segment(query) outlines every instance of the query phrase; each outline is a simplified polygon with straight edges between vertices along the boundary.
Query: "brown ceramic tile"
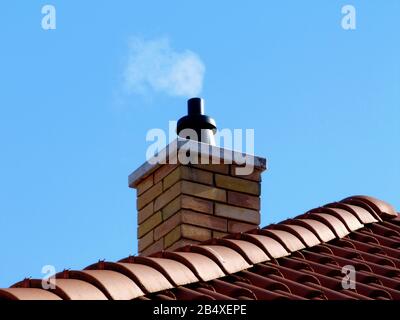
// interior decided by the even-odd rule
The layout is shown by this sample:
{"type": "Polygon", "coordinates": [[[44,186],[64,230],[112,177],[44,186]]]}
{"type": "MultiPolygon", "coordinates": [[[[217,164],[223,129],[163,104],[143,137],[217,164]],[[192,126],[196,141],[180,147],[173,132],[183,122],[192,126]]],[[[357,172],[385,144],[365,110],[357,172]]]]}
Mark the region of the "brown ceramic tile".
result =
{"type": "Polygon", "coordinates": [[[7,289],[0,289],[0,300],[4,299],[9,300],[61,300],[60,297],[46,290],[34,288],[9,288],[7,289]]]}
{"type": "Polygon", "coordinates": [[[180,252],[176,251],[178,252],[165,253],[165,257],[181,262],[189,268],[195,273],[197,277],[203,281],[207,281],[221,277],[225,276],[224,272],[221,269],[215,262],[206,256],[198,253],[190,252],[180,252]]]}
{"type": "Polygon", "coordinates": [[[197,246],[192,246],[191,249],[193,251],[204,255],[210,258],[215,262],[221,267],[223,271],[229,274],[242,270],[249,268],[251,266],[246,261],[240,254],[233,250],[225,246],[219,245],[201,245],[197,246]]]}
{"type": "Polygon", "coordinates": [[[191,270],[186,266],[180,262],[170,259],[163,258],[145,257],[139,257],[135,259],[139,263],[147,265],[157,270],[163,274],[166,278],[176,286],[179,286],[199,281],[199,280],[191,270]]]}
{"type": "Polygon", "coordinates": [[[129,300],[144,295],[143,291],[131,280],[126,276],[120,273],[114,271],[106,270],[84,270],[82,271],[69,271],[67,276],[71,279],[76,279],[88,282],[100,289],[109,299],[116,300],[129,300]]]}
{"type": "Polygon", "coordinates": [[[188,245],[173,252],[159,252],[150,257],[128,257],[117,263],[101,262],[92,265],[81,271],[67,271],[57,274],[56,290],[41,290],[41,280],[29,279],[16,283],[11,289],[0,289],[0,300],[24,299],[106,299],[206,300],[219,299],[262,299],[266,300],[289,299],[343,300],[348,299],[368,300],[375,299],[389,299],[400,300],[400,220],[392,207],[384,202],[370,197],[356,196],[312,210],[305,214],[278,224],[241,233],[233,233],[223,239],[213,239],[199,245],[188,245]],[[353,265],[356,270],[356,290],[345,290],[342,285],[342,266],[353,265]]]}

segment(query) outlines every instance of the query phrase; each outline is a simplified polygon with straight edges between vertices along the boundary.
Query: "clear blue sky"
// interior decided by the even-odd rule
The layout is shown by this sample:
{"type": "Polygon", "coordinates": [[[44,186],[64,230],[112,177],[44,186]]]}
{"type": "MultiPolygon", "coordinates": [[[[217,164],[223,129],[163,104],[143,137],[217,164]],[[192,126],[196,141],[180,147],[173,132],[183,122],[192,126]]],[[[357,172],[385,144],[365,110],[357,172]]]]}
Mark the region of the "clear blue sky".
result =
{"type": "Polygon", "coordinates": [[[0,7],[0,107],[0,287],[8,286],[26,276],[40,277],[42,265],[53,264],[59,272],[64,268],[82,268],[100,259],[116,260],[136,253],[136,192],[127,187],[127,175],[145,161],[146,132],[152,128],[168,129],[168,121],[177,119],[186,112],[186,98],[155,90],[137,94],[124,90],[124,74],[130,53],[129,40],[136,36],[149,40],[167,38],[171,47],[179,53],[189,49],[200,58],[206,68],[201,96],[206,99],[207,113],[216,118],[219,128],[255,128],[256,154],[268,158],[270,171],[264,173],[262,189],[262,226],[305,212],[308,209],[355,194],[367,194],[386,200],[400,210],[400,150],[399,146],[400,130],[400,0],[372,1],[249,1],[241,4],[230,1],[7,1],[0,7]],[[41,27],[41,7],[48,3],[55,5],[57,14],[57,30],[44,31],[41,27]],[[357,11],[356,30],[344,30],[341,26],[341,7],[347,4],[353,4],[357,11]]]}

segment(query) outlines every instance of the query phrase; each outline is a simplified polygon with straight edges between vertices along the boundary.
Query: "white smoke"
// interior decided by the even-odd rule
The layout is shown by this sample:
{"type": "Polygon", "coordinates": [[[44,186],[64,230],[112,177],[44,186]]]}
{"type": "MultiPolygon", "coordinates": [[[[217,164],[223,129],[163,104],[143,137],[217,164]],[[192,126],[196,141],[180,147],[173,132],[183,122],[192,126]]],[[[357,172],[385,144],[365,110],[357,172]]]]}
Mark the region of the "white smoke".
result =
{"type": "Polygon", "coordinates": [[[124,75],[125,87],[129,92],[136,93],[145,93],[151,90],[158,92],[163,92],[173,96],[180,96],[191,97],[199,95],[202,89],[205,67],[198,55],[189,50],[178,52],[171,48],[168,38],[161,38],[146,41],[136,37],[131,39],[129,44],[130,48],[128,60],[124,75]]]}

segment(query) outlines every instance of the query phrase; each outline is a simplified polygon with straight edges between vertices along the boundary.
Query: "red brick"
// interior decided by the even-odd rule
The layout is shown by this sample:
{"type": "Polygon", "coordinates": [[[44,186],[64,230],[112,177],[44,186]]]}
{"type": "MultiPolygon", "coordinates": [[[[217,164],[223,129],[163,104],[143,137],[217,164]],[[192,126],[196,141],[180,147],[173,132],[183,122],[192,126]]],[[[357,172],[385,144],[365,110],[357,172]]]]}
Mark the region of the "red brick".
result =
{"type": "Polygon", "coordinates": [[[204,241],[210,239],[212,235],[211,230],[194,226],[185,224],[181,224],[181,230],[182,238],[184,238],[199,241],[204,241]]]}
{"type": "Polygon", "coordinates": [[[261,171],[258,169],[254,168],[253,173],[252,173],[248,175],[240,175],[236,172],[236,168],[240,168],[242,166],[232,165],[230,174],[237,177],[254,181],[259,182],[261,181],[261,171]]]}
{"type": "Polygon", "coordinates": [[[234,206],[216,203],[215,206],[215,215],[241,221],[250,223],[258,225],[260,222],[260,213],[257,211],[250,209],[245,208],[241,208],[234,206]]]}
{"type": "Polygon", "coordinates": [[[209,229],[220,231],[227,231],[227,219],[218,217],[212,215],[204,214],[199,213],[188,210],[180,210],[182,224],[183,223],[191,224],[209,229]]]}
{"type": "Polygon", "coordinates": [[[192,165],[195,167],[200,169],[214,172],[224,174],[229,174],[229,164],[212,164],[210,159],[210,164],[198,164],[192,165]]]}
{"type": "Polygon", "coordinates": [[[150,217],[154,212],[154,206],[153,202],[151,202],[142,209],[138,211],[138,224],[140,224],[150,217]]]}
{"type": "Polygon", "coordinates": [[[162,223],[157,227],[155,228],[154,232],[154,236],[155,240],[157,240],[164,236],[169,232],[175,227],[181,223],[181,214],[177,213],[162,223]]]}
{"type": "Polygon", "coordinates": [[[163,239],[160,239],[142,251],[140,253],[141,256],[147,256],[149,255],[163,250],[164,244],[164,243],[163,239]]]}
{"type": "Polygon", "coordinates": [[[172,230],[163,238],[164,242],[164,248],[167,248],[171,246],[177,241],[181,238],[182,234],[181,229],[181,225],[176,227],[172,230]]]}
{"type": "Polygon", "coordinates": [[[195,196],[197,197],[220,201],[222,202],[226,202],[226,191],[221,189],[216,188],[209,186],[207,186],[200,184],[187,181],[182,181],[182,192],[186,194],[195,196]]]}
{"type": "Polygon", "coordinates": [[[138,197],[140,195],[154,185],[153,174],[150,175],[150,176],[145,179],[141,182],[139,184],[136,189],[137,189],[137,193],[138,197]]]}
{"type": "Polygon", "coordinates": [[[207,171],[201,170],[191,167],[185,166],[183,166],[179,169],[181,169],[181,178],[187,180],[204,184],[211,185],[213,184],[213,173],[207,171]]]}
{"type": "Polygon", "coordinates": [[[173,200],[163,207],[161,211],[162,211],[163,219],[164,221],[171,217],[173,215],[178,211],[181,209],[181,196],[178,196],[173,200]]]}
{"type": "Polygon", "coordinates": [[[164,191],[171,187],[172,186],[181,179],[181,167],[183,166],[180,166],[176,168],[166,176],[164,177],[163,182],[163,189],[164,191]]]}
{"type": "Polygon", "coordinates": [[[153,230],[152,230],[144,236],[142,238],[138,239],[138,246],[139,252],[143,251],[146,248],[151,245],[154,241],[154,234],[153,230]]]}
{"type": "Polygon", "coordinates": [[[154,206],[154,210],[157,211],[164,207],[166,205],[177,197],[181,192],[181,184],[182,183],[178,182],[166,191],[159,196],[155,201],[154,206]]]}
{"type": "Polygon", "coordinates": [[[155,213],[141,224],[138,227],[138,237],[140,238],[153,229],[162,222],[162,216],[160,211],[155,213]]]}
{"type": "Polygon", "coordinates": [[[245,232],[258,227],[257,225],[240,222],[231,220],[229,221],[228,222],[228,232],[230,233],[234,233],[245,232]]]}
{"type": "Polygon", "coordinates": [[[169,251],[173,251],[177,249],[179,249],[187,245],[195,245],[200,243],[201,242],[197,241],[186,239],[181,239],[179,240],[169,247],[166,249],[169,251]]]}
{"type": "Polygon", "coordinates": [[[216,186],[222,188],[240,192],[249,193],[249,194],[258,195],[260,194],[260,187],[259,183],[252,181],[239,178],[217,174],[216,173],[215,180],[216,186]]]}
{"type": "Polygon", "coordinates": [[[158,183],[159,182],[170,173],[179,165],[177,164],[163,164],[160,168],[155,171],[154,176],[154,183],[158,183]]]}
{"type": "Polygon", "coordinates": [[[222,238],[228,235],[229,233],[217,231],[212,231],[212,237],[215,238],[222,238]]]}
{"type": "Polygon", "coordinates": [[[206,213],[211,214],[213,213],[213,202],[209,200],[206,200],[186,195],[183,195],[179,198],[181,198],[181,207],[185,209],[190,209],[192,210],[206,213]]]}
{"type": "Polygon", "coordinates": [[[163,185],[164,191],[170,187],[178,181],[181,180],[186,180],[200,183],[209,185],[213,185],[213,174],[210,172],[183,165],[181,165],[173,170],[173,171],[163,178],[163,185]]]}
{"type": "Polygon", "coordinates": [[[233,191],[228,191],[228,203],[237,206],[244,207],[256,210],[260,210],[260,199],[258,196],[254,196],[246,194],[233,191]]]}
{"type": "Polygon", "coordinates": [[[137,206],[138,210],[142,209],[143,207],[153,200],[162,193],[162,182],[158,183],[146,191],[141,195],[137,198],[137,206]]]}

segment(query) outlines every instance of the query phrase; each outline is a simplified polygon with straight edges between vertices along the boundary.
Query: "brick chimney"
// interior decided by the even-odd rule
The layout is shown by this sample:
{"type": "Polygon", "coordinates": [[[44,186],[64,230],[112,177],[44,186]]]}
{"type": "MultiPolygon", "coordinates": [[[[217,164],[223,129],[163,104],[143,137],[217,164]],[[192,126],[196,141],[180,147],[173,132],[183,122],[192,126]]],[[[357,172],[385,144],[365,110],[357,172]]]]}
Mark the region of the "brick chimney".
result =
{"type": "Polygon", "coordinates": [[[266,169],[266,159],[244,154],[197,141],[178,138],[158,154],[156,161],[154,158],[146,162],[129,176],[129,187],[137,189],[138,251],[140,255],[147,255],[162,250],[172,250],[188,244],[195,244],[216,237],[222,237],[230,233],[246,231],[259,226],[260,220],[261,173],[266,169]],[[245,175],[239,170],[251,163],[251,174],[248,170],[245,175]],[[181,161],[189,155],[189,161],[181,161]],[[236,159],[243,159],[239,163],[236,159]]]}

